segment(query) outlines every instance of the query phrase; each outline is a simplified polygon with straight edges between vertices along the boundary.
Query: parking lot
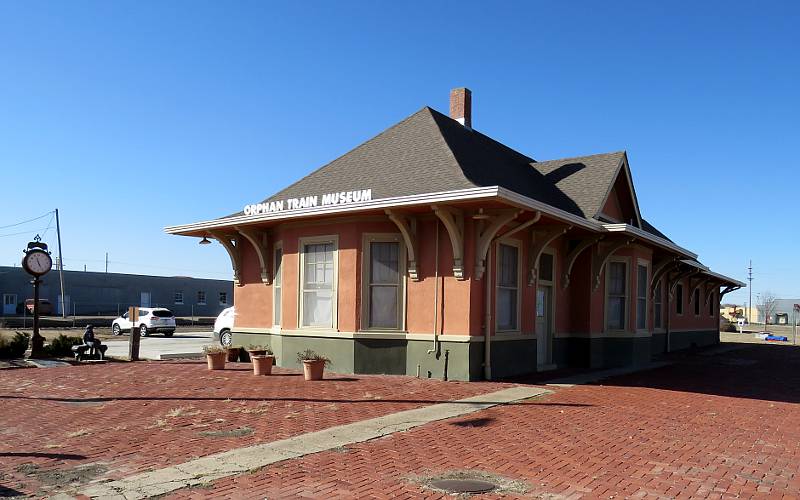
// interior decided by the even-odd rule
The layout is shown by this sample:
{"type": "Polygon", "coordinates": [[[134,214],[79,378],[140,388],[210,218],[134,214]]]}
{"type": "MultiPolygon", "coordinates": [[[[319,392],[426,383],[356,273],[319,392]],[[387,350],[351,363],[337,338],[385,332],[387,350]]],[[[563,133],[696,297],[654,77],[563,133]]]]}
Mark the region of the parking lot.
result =
{"type": "MultiPolygon", "coordinates": [[[[790,346],[728,343],[715,350],[673,355],[668,366],[578,386],[539,385],[547,394],[420,425],[403,432],[388,431],[384,438],[352,443],[325,451],[300,454],[248,472],[208,477],[192,489],[176,486],[168,498],[441,498],[445,493],[431,488],[432,479],[444,477],[478,477],[494,483],[499,489],[480,498],[797,498],[800,493],[800,376],[800,349],[790,346]]],[[[169,469],[225,450],[235,453],[292,438],[315,440],[315,432],[512,387],[536,387],[512,381],[500,383],[459,383],[401,377],[328,374],[326,382],[306,383],[296,371],[278,369],[273,377],[253,377],[248,364],[235,364],[224,372],[207,372],[203,362],[164,361],[46,369],[22,369],[2,372],[0,383],[4,427],[0,430],[1,481],[6,492],[51,495],[58,491],[81,492],[110,480],[166,474],[169,469]]]]}

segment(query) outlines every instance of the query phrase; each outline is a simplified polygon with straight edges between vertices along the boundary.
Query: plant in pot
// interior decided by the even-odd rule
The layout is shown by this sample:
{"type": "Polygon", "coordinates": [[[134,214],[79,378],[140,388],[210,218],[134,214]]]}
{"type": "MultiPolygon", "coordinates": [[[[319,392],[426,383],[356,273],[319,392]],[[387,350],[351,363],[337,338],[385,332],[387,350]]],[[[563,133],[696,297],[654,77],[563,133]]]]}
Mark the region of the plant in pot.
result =
{"type": "Polygon", "coordinates": [[[270,355],[272,353],[269,347],[267,346],[250,344],[246,349],[250,356],[257,355],[266,355],[269,351],[270,355]]]}
{"type": "Polygon", "coordinates": [[[251,353],[250,357],[253,365],[254,375],[270,375],[271,373],[275,358],[272,351],[267,345],[257,350],[249,351],[251,353]],[[262,354],[255,354],[255,352],[264,353],[262,354]]]}
{"type": "Polygon", "coordinates": [[[298,352],[297,357],[297,361],[303,365],[304,376],[305,380],[321,380],[323,377],[325,367],[332,365],[330,359],[311,350],[308,349],[302,352],[298,352]]]}
{"type": "Polygon", "coordinates": [[[218,346],[204,346],[203,351],[206,355],[209,370],[224,370],[227,356],[226,350],[218,346]]]}

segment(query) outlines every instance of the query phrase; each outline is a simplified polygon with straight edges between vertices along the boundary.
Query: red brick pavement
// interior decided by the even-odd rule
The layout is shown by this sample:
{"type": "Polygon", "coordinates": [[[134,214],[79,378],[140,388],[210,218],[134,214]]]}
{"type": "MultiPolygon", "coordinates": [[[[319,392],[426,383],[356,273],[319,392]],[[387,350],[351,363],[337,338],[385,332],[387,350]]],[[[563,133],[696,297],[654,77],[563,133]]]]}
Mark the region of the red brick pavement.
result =
{"type": "Polygon", "coordinates": [[[422,488],[413,478],[462,470],[482,471],[527,483],[528,491],[522,495],[510,493],[506,497],[551,498],[800,498],[800,382],[800,349],[791,347],[755,346],[718,356],[686,356],[670,367],[606,381],[602,384],[560,389],[554,394],[528,403],[497,407],[463,417],[435,423],[370,442],[352,445],[341,452],[325,452],[277,464],[254,473],[219,480],[205,488],[187,489],[174,493],[171,498],[434,498],[442,495],[422,488]]]}
{"type": "Polygon", "coordinates": [[[277,369],[272,377],[254,377],[249,364],[229,364],[230,369],[220,372],[207,372],[204,362],[144,362],[132,364],[114,364],[45,369],[0,370],[0,496],[18,491],[25,493],[53,492],[36,472],[68,471],[79,465],[100,463],[106,471],[98,477],[117,479],[143,471],[175,464],[221,451],[277,440],[338,425],[496,390],[508,386],[500,383],[461,383],[388,376],[350,376],[326,374],[331,379],[321,382],[304,382],[299,372],[277,369]],[[244,428],[242,436],[201,435],[244,428]]]}

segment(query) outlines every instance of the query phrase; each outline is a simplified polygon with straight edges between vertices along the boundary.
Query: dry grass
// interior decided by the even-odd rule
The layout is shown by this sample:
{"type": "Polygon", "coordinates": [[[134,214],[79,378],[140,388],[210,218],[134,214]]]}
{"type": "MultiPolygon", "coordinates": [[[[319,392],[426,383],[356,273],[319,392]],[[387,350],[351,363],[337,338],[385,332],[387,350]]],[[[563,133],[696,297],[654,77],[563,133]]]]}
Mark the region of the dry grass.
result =
{"type": "Polygon", "coordinates": [[[92,434],[91,433],[88,429],[79,429],[79,430],[65,434],[69,438],[73,438],[88,435],[92,434]]]}

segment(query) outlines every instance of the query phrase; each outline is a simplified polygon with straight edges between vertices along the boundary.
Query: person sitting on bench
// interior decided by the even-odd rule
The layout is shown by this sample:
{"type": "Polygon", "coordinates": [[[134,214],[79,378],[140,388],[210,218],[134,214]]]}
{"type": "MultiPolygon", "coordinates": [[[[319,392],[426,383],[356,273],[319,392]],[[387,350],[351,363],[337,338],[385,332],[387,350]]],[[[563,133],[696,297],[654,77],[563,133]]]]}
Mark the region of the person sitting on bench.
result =
{"type": "Polygon", "coordinates": [[[101,346],[101,341],[94,336],[93,325],[89,324],[86,327],[83,337],[84,344],[88,345],[94,352],[98,353],[102,357],[103,350],[101,346]]]}

